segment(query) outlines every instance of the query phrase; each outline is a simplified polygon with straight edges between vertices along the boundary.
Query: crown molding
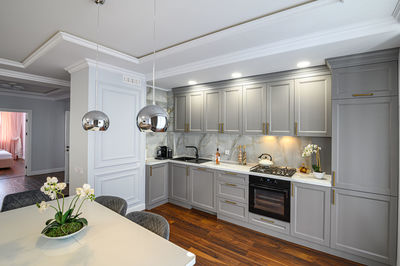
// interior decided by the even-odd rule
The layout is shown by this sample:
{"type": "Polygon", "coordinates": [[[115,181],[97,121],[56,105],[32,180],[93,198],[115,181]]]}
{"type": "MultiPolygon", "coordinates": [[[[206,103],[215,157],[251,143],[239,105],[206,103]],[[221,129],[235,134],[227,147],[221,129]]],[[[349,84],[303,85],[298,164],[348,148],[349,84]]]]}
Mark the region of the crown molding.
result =
{"type": "MultiPolygon", "coordinates": [[[[164,91],[169,92],[167,91],[172,91],[172,88],[163,88],[156,86],[154,86],[155,89],[158,90],[164,91]]],[[[153,88],[153,86],[150,84],[146,84],[146,87],[149,88],[153,88]]]]}
{"type": "Polygon", "coordinates": [[[7,96],[17,97],[33,99],[42,100],[50,100],[52,101],[65,99],[69,98],[69,94],[68,96],[64,98],[56,97],[49,97],[38,94],[25,92],[14,92],[5,90],[0,88],[0,95],[7,96]]]}
{"type": "MultiPolygon", "coordinates": [[[[157,72],[156,77],[160,79],[183,74],[206,69],[253,59],[282,53],[331,43],[339,41],[346,40],[393,31],[400,31],[400,25],[396,20],[391,17],[348,26],[340,27],[332,30],[324,31],[284,40],[231,53],[190,63],[183,65],[162,70],[157,72]]],[[[146,73],[146,80],[151,80],[152,76],[152,73],[146,73]]]]}
{"type": "Polygon", "coordinates": [[[31,74],[5,69],[0,69],[0,76],[8,77],[13,78],[19,79],[27,81],[41,82],[42,83],[55,85],[65,87],[70,87],[70,83],[69,81],[52,78],[48,77],[31,74]]]}
{"type": "Polygon", "coordinates": [[[22,63],[15,61],[2,58],[0,58],[0,65],[6,65],[19,68],[24,68],[24,65],[22,63]]]}

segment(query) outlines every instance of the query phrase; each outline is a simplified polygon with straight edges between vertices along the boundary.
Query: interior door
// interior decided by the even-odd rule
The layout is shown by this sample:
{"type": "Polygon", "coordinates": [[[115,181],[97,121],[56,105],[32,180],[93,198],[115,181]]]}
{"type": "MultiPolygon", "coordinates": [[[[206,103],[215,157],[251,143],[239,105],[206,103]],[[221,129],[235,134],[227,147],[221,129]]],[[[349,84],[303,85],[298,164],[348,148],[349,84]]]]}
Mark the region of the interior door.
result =
{"type": "Polygon", "coordinates": [[[64,169],[65,181],[67,183],[69,183],[69,156],[70,138],[70,111],[66,111],[65,114],[65,171],[64,169]]]}

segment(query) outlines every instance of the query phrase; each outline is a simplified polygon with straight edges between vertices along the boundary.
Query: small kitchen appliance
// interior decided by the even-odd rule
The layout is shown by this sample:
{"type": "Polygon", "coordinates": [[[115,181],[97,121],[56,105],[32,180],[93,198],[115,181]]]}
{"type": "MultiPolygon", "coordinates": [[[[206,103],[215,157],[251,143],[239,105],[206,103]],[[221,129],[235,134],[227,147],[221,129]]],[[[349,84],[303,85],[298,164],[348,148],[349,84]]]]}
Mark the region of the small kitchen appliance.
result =
{"type": "Polygon", "coordinates": [[[168,147],[166,146],[159,146],[156,153],[156,158],[154,159],[164,160],[162,159],[167,159],[168,157],[168,147]]]}

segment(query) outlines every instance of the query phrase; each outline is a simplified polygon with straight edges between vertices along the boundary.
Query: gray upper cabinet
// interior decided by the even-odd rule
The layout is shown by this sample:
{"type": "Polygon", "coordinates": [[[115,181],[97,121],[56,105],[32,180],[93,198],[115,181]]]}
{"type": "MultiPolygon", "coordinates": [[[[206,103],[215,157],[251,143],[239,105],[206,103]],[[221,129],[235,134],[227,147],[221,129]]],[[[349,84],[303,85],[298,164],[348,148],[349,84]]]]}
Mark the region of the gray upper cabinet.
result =
{"type": "Polygon", "coordinates": [[[155,165],[147,166],[146,172],[147,180],[146,184],[147,186],[146,201],[146,205],[151,206],[155,204],[168,199],[168,163],[155,165]]]}
{"type": "Polygon", "coordinates": [[[189,201],[189,167],[185,165],[181,164],[171,164],[170,166],[169,187],[170,185],[169,193],[169,197],[172,199],[177,200],[181,202],[188,203],[189,201]]]}
{"type": "Polygon", "coordinates": [[[294,133],[298,136],[317,136],[326,137],[331,135],[331,79],[330,75],[326,75],[322,76],[317,76],[298,79],[295,80],[295,125],[294,133]]]}
{"type": "Polygon", "coordinates": [[[183,132],[187,130],[186,114],[187,106],[187,96],[185,95],[177,95],[174,97],[175,105],[175,119],[174,123],[175,125],[175,131],[179,132],[183,132]]]}
{"type": "Polygon", "coordinates": [[[225,88],[221,90],[222,96],[222,108],[221,133],[229,133],[238,134],[242,133],[242,87],[232,87],[230,88],[225,88]]]}
{"type": "Polygon", "coordinates": [[[299,238],[323,245],[329,246],[330,242],[330,188],[326,187],[311,185],[300,183],[292,182],[291,214],[291,235],[299,238]]]}
{"type": "Polygon", "coordinates": [[[190,168],[190,201],[191,205],[196,206],[203,209],[211,211],[216,211],[216,204],[215,181],[215,174],[213,170],[205,168],[195,167],[190,168]]]}
{"type": "Polygon", "coordinates": [[[267,87],[266,100],[267,104],[266,135],[278,135],[289,136],[294,135],[294,84],[293,80],[287,80],[271,83],[267,83],[267,87]]]}
{"type": "Polygon", "coordinates": [[[216,133],[221,131],[222,111],[222,99],[223,93],[219,90],[204,91],[204,131],[208,133],[216,133]]]}
{"type": "Polygon", "coordinates": [[[375,98],[370,98],[339,100],[333,100],[333,126],[334,130],[332,134],[332,169],[335,173],[334,186],[353,190],[397,196],[398,164],[398,101],[397,97],[377,97],[375,98]]]}
{"type": "Polygon", "coordinates": [[[332,85],[332,99],[341,99],[357,97],[391,96],[398,95],[398,48],[373,52],[331,59],[328,59],[327,62],[332,71],[332,76],[333,80],[332,85]]]}
{"type": "Polygon", "coordinates": [[[257,84],[255,85],[248,85],[243,87],[243,134],[265,134],[266,126],[266,88],[265,84],[257,84]]]}
{"type": "Polygon", "coordinates": [[[331,219],[331,247],[335,249],[340,250],[391,265],[395,265],[396,247],[396,236],[397,198],[393,197],[368,193],[364,193],[347,190],[335,189],[332,192],[331,219]]]}
{"type": "Polygon", "coordinates": [[[199,92],[195,92],[188,94],[188,98],[187,111],[186,110],[188,121],[187,119],[189,133],[190,132],[203,132],[203,93],[204,92],[200,91],[199,92]]]}

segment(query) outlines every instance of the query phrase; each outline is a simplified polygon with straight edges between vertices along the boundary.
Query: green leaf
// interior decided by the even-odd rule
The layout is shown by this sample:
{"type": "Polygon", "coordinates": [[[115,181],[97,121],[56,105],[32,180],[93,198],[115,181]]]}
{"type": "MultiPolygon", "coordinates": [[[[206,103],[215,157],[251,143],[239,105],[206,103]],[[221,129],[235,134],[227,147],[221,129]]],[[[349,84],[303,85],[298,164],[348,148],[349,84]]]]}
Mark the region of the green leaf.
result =
{"type": "Polygon", "coordinates": [[[53,220],[54,222],[54,219],[51,219],[47,220],[45,224],[48,225],[49,225],[49,222],[50,224],[53,220]]]}
{"type": "Polygon", "coordinates": [[[57,212],[55,215],[55,219],[57,223],[62,224],[62,216],[63,216],[61,211],[57,212]]]}
{"type": "Polygon", "coordinates": [[[45,234],[50,228],[54,228],[59,226],[59,224],[55,221],[49,224],[42,230],[41,234],[45,234]]]}
{"type": "Polygon", "coordinates": [[[88,225],[88,221],[84,218],[80,218],[75,221],[80,222],[85,225],[88,225]]]}
{"type": "Polygon", "coordinates": [[[62,217],[61,224],[64,224],[70,217],[72,215],[73,209],[69,209],[69,211],[68,209],[62,217]]]}

